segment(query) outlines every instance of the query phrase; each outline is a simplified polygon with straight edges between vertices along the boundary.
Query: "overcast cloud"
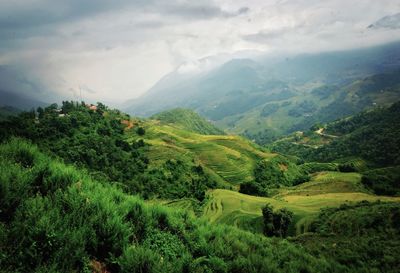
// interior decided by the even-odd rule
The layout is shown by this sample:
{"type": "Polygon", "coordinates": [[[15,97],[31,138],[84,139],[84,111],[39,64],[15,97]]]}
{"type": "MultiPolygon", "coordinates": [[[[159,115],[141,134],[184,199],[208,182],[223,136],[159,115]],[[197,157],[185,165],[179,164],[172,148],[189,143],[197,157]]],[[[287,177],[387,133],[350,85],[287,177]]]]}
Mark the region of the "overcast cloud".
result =
{"type": "Polygon", "coordinates": [[[208,0],[200,1],[178,0],[85,0],[22,0],[0,0],[0,75],[0,79],[12,72],[17,76],[7,76],[7,81],[0,88],[38,95],[44,100],[63,99],[78,99],[81,92],[85,100],[118,103],[142,94],[166,74],[176,69],[183,73],[205,67],[204,60],[210,63],[228,59],[232,56],[246,56],[262,52],[273,54],[278,51],[293,52],[310,52],[361,47],[391,41],[400,38],[399,22],[400,2],[392,0],[342,0],[322,1],[318,0],[279,1],[257,0],[244,1],[208,0]],[[378,22],[378,27],[369,27],[386,16],[390,16],[390,26],[378,22]]]}

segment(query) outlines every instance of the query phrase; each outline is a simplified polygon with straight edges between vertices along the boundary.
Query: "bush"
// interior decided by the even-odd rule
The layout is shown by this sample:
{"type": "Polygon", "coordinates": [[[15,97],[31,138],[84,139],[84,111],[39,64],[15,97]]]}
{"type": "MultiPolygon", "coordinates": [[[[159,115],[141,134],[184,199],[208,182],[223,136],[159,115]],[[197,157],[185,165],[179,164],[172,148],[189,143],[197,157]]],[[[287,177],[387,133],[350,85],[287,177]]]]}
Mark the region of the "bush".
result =
{"type": "Polygon", "coordinates": [[[142,127],[138,127],[136,131],[139,136],[141,136],[145,135],[145,129],[142,127]]]}
{"type": "Polygon", "coordinates": [[[363,173],[361,181],[363,185],[370,189],[374,191],[375,194],[384,195],[396,195],[400,194],[400,167],[398,166],[396,167],[391,167],[372,170],[363,173]]]}
{"type": "Polygon", "coordinates": [[[245,194],[260,196],[268,196],[268,194],[267,190],[262,188],[259,183],[253,182],[244,182],[240,184],[239,192],[245,194]]]}
{"type": "Polygon", "coordinates": [[[255,183],[258,184],[260,189],[266,189],[275,188],[281,186],[290,186],[299,184],[309,180],[308,175],[297,165],[286,158],[282,156],[278,155],[271,159],[265,159],[258,162],[256,167],[254,171],[255,179],[255,183]]]}
{"type": "Polygon", "coordinates": [[[293,213],[285,208],[279,210],[274,212],[272,206],[267,204],[262,209],[263,218],[264,222],[264,234],[268,236],[272,236],[285,237],[288,235],[288,231],[289,227],[293,220],[293,213]]]}

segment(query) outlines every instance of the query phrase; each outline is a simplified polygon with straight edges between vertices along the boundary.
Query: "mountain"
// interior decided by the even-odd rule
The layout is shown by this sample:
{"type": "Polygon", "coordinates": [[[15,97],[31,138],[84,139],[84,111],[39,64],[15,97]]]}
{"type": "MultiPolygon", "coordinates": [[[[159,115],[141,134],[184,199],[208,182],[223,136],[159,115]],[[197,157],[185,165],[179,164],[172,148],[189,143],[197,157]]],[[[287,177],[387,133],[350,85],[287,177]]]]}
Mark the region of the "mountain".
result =
{"type": "Polygon", "coordinates": [[[395,81],[400,67],[400,42],[368,48],[344,51],[258,58],[254,60],[246,59],[234,59],[210,71],[196,74],[173,72],[159,82],[139,99],[127,102],[126,111],[139,116],[148,116],[160,111],[177,107],[189,108],[211,120],[219,127],[230,133],[243,134],[261,143],[280,135],[309,128],[313,123],[330,121],[360,111],[376,104],[383,105],[398,97],[398,85],[393,81],[386,83],[384,77],[392,77],[395,81]],[[377,81],[375,85],[369,85],[368,94],[360,94],[368,81],[377,81]],[[385,94],[379,94],[382,89],[385,94]]]}
{"type": "Polygon", "coordinates": [[[334,122],[329,123],[319,130],[315,132],[298,133],[288,137],[283,138],[274,142],[271,146],[271,150],[289,155],[295,155],[309,161],[331,162],[331,161],[355,157],[361,158],[373,165],[382,167],[400,165],[400,144],[398,135],[400,134],[398,123],[400,119],[400,102],[396,102],[389,107],[380,107],[367,111],[362,112],[354,116],[344,118],[334,122]]]}
{"type": "Polygon", "coordinates": [[[5,91],[0,90],[0,106],[9,106],[23,110],[29,110],[36,107],[49,105],[49,103],[43,102],[23,95],[5,91]]]}
{"type": "Polygon", "coordinates": [[[10,106],[0,106],[0,120],[3,120],[10,116],[14,116],[20,113],[21,111],[20,109],[10,106]]]}
{"type": "Polygon", "coordinates": [[[214,126],[192,110],[180,108],[176,108],[178,109],[174,109],[162,112],[152,116],[151,119],[158,120],[165,124],[171,124],[176,125],[183,129],[200,134],[207,135],[221,135],[226,134],[222,130],[214,126]]]}

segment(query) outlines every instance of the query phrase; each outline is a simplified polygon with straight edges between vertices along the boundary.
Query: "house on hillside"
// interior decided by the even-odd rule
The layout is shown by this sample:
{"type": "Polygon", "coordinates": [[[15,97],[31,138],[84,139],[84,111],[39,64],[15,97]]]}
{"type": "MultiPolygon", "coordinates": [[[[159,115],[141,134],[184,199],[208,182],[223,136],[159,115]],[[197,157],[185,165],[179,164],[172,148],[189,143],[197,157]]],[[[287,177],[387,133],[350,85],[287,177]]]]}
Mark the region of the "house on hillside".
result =
{"type": "Polygon", "coordinates": [[[97,111],[97,106],[92,104],[86,104],[86,106],[89,110],[96,111],[97,111]]]}

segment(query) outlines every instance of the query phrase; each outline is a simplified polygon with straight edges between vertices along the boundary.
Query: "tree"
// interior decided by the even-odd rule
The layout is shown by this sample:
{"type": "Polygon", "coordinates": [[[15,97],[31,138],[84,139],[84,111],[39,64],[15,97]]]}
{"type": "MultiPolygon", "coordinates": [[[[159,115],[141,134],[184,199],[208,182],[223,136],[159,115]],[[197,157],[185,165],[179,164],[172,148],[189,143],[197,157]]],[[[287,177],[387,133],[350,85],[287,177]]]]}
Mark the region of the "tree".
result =
{"type": "Polygon", "coordinates": [[[266,204],[262,209],[263,218],[264,226],[264,234],[268,236],[273,236],[274,234],[274,222],[273,224],[274,216],[273,209],[272,205],[266,204]]]}
{"type": "Polygon", "coordinates": [[[293,219],[293,212],[290,211],[285,208],[283,208],[278,211],[278,212],[274,214],[274,220],[275,236],[286,237],[288,232],[289,227],[293,219]]]}
{"type": "Polygon", "coordinates": [[[285,237],[288,235],[288,231],[289,227],[293,220],[293,213],[285,208],[281,209],[276,212],[273,211],[273,208],[269,203],[262,208],[263,219],[264,225],[264,234],[267,236],[272,236],[285,237]]]}
{"type": "Polygon", "coordinates": [[[145,133],[145,129],[142,127],[138,127],[136,132],[137,132],[138,135],[143,136],[145,133]]]}

